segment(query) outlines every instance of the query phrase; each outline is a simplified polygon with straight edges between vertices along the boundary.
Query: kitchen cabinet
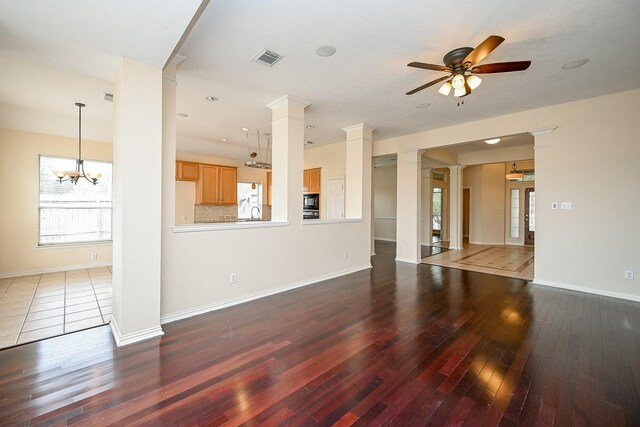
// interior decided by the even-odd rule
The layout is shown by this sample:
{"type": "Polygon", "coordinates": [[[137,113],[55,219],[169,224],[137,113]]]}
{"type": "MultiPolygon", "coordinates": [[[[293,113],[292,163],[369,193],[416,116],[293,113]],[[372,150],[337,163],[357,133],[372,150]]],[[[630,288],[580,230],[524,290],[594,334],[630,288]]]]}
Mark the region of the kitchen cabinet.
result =
{"type": "Polygon", "coordinates": [[[321,185],[321,168],[316,168],[312,169],[307,169],[303,171],[303,191],[313,193],[319,193],[321,185]]]}
{"type": "Polygon", "coordinates": [[[197,181],[199,178],[199,163],[178,160],[176,163],[176,180],[181,181],[197,181]]]}
{"type": "Polygon", "coordinates": [[[196,182],[196,204],[237,204],[237,168],[235,167],[205,164],[199,164],[199,178],[196,182]]]}

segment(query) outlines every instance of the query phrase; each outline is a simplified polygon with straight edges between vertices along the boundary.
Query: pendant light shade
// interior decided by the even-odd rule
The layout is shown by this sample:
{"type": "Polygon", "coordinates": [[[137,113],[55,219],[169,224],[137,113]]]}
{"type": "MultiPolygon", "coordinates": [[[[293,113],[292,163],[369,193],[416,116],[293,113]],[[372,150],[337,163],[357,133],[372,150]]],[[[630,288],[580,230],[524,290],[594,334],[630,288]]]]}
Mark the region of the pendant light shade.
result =
{"type": "Polygon", "coordinates": [[[452,84],[448,81],[447,80],[441,87],[438,92],[443,95],[446,96],[448,96],[452,89],[452,84]]]}
{"type": "Polygon", "coordinates": [[[507,174],[506,175],[506,179],[512,181],[520,181],[522,180],[524,175],[521,171],[517,171],[517,166],[515,162],[514,162],[512,166],[511,171],[507,174]]]}
{"type": "Polygon", "coordinates": [[[467,78],[467,83],[471,89],[472,90],[476,89],[481,83],[482,81],[482,79],[475,75],[469,75],[467,78]]]}

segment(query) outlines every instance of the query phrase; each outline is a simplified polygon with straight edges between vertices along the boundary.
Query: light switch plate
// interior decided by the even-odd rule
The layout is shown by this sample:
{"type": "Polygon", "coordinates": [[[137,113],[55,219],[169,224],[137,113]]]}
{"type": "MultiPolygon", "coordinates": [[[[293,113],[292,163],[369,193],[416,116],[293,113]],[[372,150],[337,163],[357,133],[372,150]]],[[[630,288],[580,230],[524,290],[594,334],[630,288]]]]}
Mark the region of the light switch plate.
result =
{"type": "Polygon", "coordinates": [[[558,203],[556,202],[552,202],[551,205],[551,209],[556,210],[558,209],[558,203]]]}

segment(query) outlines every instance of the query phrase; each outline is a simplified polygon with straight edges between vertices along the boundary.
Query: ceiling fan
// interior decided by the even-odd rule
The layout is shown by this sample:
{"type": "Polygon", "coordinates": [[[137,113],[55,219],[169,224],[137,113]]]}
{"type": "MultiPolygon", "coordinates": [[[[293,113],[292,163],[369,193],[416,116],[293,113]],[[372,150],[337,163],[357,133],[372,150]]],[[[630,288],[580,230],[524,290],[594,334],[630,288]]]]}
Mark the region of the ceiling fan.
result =
{"type": "Polygon", "coordinates": [[[433,85],[446,81],[439,89],[439,93],[448,96],[453,88],[455,97],[464,97],[470,94],[472,90],[477,88],[482,80],[475,74],[487,74],[527,70],[532,61],[523,61],[507,62],[477,65],[480,62],[502,43],[505,39],[501,36],[491,35],[474,49],[469,47],[461,47],[448,52],[443,59],[444,65],[440,65],[418,62],[410,62],[408,66],[422,69],[447,72],[448,75],[429,82],[408,92],[407,95],[411,95],[433,85]]]}

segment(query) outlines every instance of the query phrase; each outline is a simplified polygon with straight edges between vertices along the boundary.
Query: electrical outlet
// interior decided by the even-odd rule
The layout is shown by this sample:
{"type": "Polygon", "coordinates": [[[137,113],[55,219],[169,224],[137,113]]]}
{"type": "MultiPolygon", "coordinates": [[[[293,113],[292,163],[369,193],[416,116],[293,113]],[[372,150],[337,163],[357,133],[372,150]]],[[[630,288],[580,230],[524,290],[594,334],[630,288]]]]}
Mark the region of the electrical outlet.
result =
{"type": "Polygon", "coordinates": [[[93,252],[95,253],[91,253],[90,259],[93,260],[97,260],[97,253],[93,252]]]}
{"type": "Polygon", "coordinates": [[[572,208],[572,202],[561,202],[561,209],[564,210],[571,210],[572,208]]]}
{"type": "Polygon", "coordinates": [[[229,278],[229,283],[232,284],[236,283],[237,281],[237,277],[236,273],[230,273],[229,278]]]}
{"type": "Polygon", "coordinates": [[[625,273],[625,279],[632,280],[634,279],[634,271],[630,270],[626,270],[625,273]]]}
{"type": "Polygon", "coordinates": [[[181,220],[186,222],[187,221],[187,217],[186,215],[182,215],[181,220]]]}
{"type": "Polygon", "coordinates": [[[348,251],[344,251],[343,255],[343,259],[346,260],[348,260],[348,251]]]}

